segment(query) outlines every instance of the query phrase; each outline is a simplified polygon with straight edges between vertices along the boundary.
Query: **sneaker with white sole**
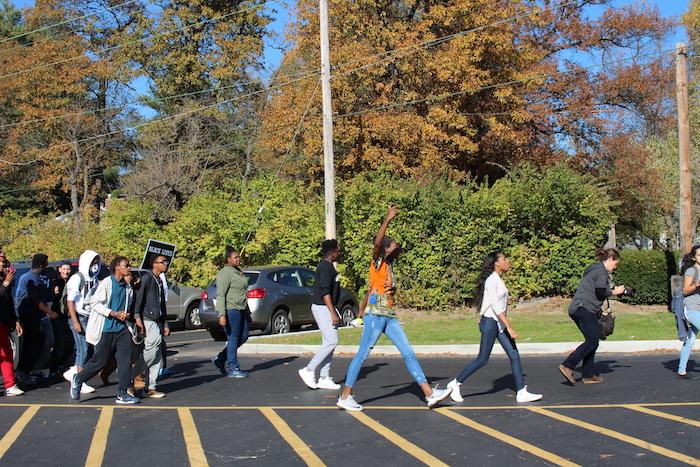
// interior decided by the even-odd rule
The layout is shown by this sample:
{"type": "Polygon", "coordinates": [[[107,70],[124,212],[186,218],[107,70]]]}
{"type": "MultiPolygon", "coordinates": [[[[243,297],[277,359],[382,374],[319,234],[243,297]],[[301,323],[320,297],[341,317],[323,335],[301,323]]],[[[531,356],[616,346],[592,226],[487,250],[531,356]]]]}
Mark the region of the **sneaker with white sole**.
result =
{"type": "Polygon", "coordinates": [[[447,388],[450,389],[450,396],[453,401],[458,402],[463,402],[463,398],[461,394],[461,387],[462,383],[458,382],[455,378],[447,384],[447,388]]]}
{"type": "Polygon", "coordinates": [[[66,381],[71,382],[72,380],[73,375],[77,373],[77,369],[75,365],[74,365],[64,372],[63,373],[63,377],[66,381]]]}
{"type": "Polygon", "coordinates": [[[80,400],[80,396],[81,392],[82,384],[78,379],[78,373],[74,374],[71,381],[70,390],[70,395],[73,400],[80,400]]]}
{"type": "Polygon", "coordinates": [[[436,387],[434,387],[430,396],[426,396],[426,400],[428,407],[433,407],[434,405],[450,396],[452,390],[448,388],[444,389],[438,389],[436,385],[436,387]]]}
{"type": "Polygon", "coordinates": [[[533,402],[542,399],[543,395],[541,394],[534,394],[527,391],[527,385],[517,392],[516,401],[519,403],[533,402]]]}
{"type": "Polygon", "coordinates": [[[24,391],[20,389],[17,385],[15,385],[5,390],[5,396],[16,396],[23,395],[24,391]]]}
{"type": "Polygon", "coordinates": [[[344,400],[340,395],[336,404],[336,405],[341,408],[348,411],[356,411],[358,412],[363,410],[363,406],[357,403],[352,395],[348,395],[344,400]]]}
{"type": "Polygon", "coordinates": [[[95,388],[85,383],[83,383],[80,391],[82,395],[83,394],[89,394],[95,392],[95,388]]]}
{"type": "Polygon", "coordinates": [[[140,399],[136,397],[131,395],[126,391],[120,391],[118,394],[115,402],[118,404],[131,405],[140,403],[140,399]]]}
{"type": "Polygon", "coordinates": [[[300,377],[307,387],[311,389],[317,389],[317,383],[315,378],[315,374],[313,371],[309,370],[305,367],[297,371],[300,377]]]}
{"type": "Polygon", "coordinates": [[[316,384],[316,388],[319,389],[337,390],[340,389],[341,385],[334,382],[333,378],[329,376],[330,377],[321,377],[316,384]]]}

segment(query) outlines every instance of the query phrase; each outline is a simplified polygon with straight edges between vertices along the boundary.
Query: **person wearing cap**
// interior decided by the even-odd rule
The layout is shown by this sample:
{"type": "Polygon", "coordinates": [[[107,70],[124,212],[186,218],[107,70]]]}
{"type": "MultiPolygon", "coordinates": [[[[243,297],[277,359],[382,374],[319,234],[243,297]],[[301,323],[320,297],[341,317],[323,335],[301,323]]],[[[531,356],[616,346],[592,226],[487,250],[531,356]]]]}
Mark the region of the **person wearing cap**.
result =
{"type": "Polygon", "coordinates": [[[394,298],[396,290],[396,282],[393,270],[393,263],[402,252],[401,246],[393,239],[385,236],[388,226],[398,213],[398,206],[391,206],[375,238],[369,273],[369,289],[360,309],[359,315],[364,317],[364,327],[358,351],[349,366],[343,389],[336,404],[341,408],[350,411],[360,411],[364,408],[353,399],[352,391],[363,363],[382,334],[386,335],[400,351],[409,372],[420,387],[424,394],[428,407],[432,407],[450,395],[450,391],[446,389],[431,388],[427,380],[403,329],[396,316],[394,308],[394,298]]]}
{"type": "Polygon", "coordinates": [[[330,369],[334,350],[338,344],[338,326],[340,321],[337,306],[340,292],[339,275],[333,264],[339,260],[341,253],[337,240],[330,239],[323,242],[321,253],[323,258],[316,268],[313,290],[313,302],[311,310],[318,327],[321,332],[322,342],[321,346],[309,363],[303,368],[299,370],[299,374],[304,383],[311,389],[328,389],[335,390],[340,389],[340,385],[334,382],[330,374],[330,369]],[[320,378],[316,381],[316,370],[320,365],[320,378]]]}

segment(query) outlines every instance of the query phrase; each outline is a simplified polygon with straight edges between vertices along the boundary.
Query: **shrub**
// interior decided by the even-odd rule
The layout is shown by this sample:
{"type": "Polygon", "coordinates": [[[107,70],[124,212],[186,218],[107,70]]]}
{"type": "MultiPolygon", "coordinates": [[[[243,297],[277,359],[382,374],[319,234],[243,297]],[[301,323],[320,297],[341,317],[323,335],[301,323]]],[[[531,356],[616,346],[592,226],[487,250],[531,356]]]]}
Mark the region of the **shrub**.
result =
{"type": "Polygon", "coordinates": [[[628,303],[641,304],[661,304],[668,303],[670,284],[669,279],[676,271],[675,257],[671,252],[658,250],[646,250],[624,249],[621,253],[621,260],[614,276],[615,283],[633,287],[637,294],[633,297],[624,297],[620,298],[628,303]]]}

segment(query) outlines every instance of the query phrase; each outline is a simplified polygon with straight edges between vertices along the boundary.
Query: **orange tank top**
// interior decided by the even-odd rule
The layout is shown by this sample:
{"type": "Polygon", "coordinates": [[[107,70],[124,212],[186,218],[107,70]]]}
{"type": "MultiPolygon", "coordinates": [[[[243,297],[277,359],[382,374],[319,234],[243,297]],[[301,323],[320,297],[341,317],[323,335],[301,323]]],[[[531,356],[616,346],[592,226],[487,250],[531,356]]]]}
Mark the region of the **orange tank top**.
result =
{"type": "Polygon", "coordinates": [[[388,315],[393,315],[394,300],[393,295],[386,294],[389,290],[395,289],[396,285],[391,265],[381,259],[370,264],[369,277],[369,289],[370,293],[367,312],[375,314],[388,315]]]}

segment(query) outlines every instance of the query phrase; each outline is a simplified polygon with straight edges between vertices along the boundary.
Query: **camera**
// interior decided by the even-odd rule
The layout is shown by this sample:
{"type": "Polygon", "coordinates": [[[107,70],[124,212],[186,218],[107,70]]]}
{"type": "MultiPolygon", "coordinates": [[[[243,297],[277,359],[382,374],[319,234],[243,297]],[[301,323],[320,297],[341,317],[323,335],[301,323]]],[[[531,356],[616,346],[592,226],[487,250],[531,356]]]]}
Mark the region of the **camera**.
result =
{"type": "Polygon", "coordinates": [[[635,296],[637,292],[635,291],[637,290],[632,287],[628,286],[625,286],[625,289],[622,294],[624,296],[630,297],[634,297],[635,296]]]}

